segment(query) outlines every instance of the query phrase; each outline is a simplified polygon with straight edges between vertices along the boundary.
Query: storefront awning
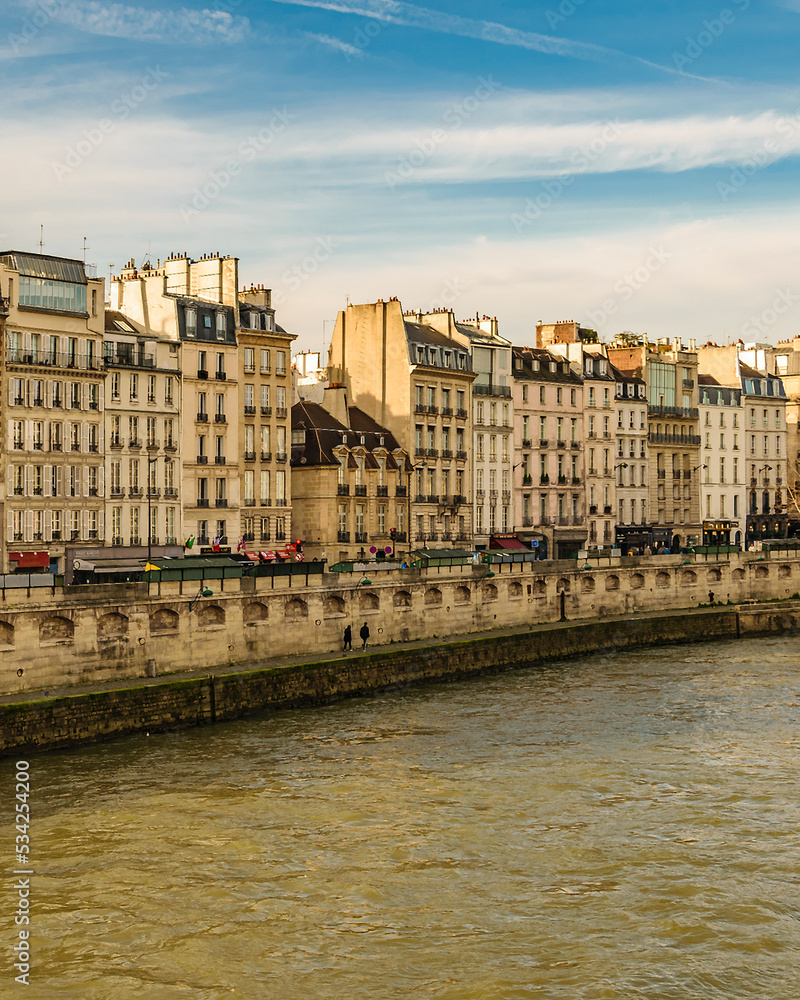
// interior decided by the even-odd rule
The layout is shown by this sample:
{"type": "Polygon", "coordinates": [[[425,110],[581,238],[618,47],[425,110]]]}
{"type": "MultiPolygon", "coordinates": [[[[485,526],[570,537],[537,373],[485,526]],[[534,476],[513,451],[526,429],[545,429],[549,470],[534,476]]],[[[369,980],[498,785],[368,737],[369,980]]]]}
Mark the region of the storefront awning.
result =
{"type": "Polygon", "coordinates": [[[496,538],[492,537],[490,541],[489,549],[515,550],[520,549],[526,550],[528,547],[516,537],[496,538]]]}
{"type": "Polygon", "coordinates": [[[9,560],[17,563],[17,569],[49,568],[50,563],[49,552],[13,552],[9,553],[9,560]]]}

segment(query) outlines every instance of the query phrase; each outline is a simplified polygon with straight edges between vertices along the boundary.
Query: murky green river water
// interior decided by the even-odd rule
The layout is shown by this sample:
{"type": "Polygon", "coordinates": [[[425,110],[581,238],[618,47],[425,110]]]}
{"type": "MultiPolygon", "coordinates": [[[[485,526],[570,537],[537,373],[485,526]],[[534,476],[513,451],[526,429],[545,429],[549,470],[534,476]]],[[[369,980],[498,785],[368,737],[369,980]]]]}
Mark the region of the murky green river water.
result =
{"type": "MultiPolygon", "coordinates": [[[[796,1000],[800,992],[800,808],[797,783],[800,711],[800,640],[789,637],[599,656],[560,665],[182,732],[32,758],[33,985],[17,986],[4,963],[0,995],[83,1000],[254,998],[344,1000],[408,997],[466,1000],[665,998],[796,1000]]],[[[10,888],[2,917],[6,959],[15,938],[10,888]]],[[[0,762],[1,783],[12,802],[13,762],[0,762]]],[[[1,842],[12,867],[12,830],[4,824],[1,842]]]]}

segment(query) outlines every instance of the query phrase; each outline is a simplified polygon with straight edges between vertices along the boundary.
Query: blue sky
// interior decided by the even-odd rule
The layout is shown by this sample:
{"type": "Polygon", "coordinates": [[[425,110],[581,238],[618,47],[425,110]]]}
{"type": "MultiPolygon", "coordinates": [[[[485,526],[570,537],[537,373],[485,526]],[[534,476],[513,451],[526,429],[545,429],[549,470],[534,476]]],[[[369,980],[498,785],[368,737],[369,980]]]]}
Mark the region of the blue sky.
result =
{"type": "Polygon", "coordinates": [[[0,15],[4,195],[0,240],[7,248],[35,248],[43,224],[46,253],[81,256],[84,235],[101,276],[127,262],[184,250],[194,257],[214,251],[239,255],[242,282],[262,282],[275,290],[281,324],[298,334],[298,347],[320,349],[344,303],[398,296],[407,309],[452,305],[460,317],[487,313],[500,319],[501,332],[515,343],[532,343],[536,320],[577,319],[609,337],[622,330],[716,341],[785,339],[800,328],[799,217],[800,88],[795,67],[800,28],[800,0],[722,2],[578,0],[528,4],[438,0],[431,7],[391,0],[216,0],[212,3],[110,3],[103,0],[5,0],[0,15]]]}

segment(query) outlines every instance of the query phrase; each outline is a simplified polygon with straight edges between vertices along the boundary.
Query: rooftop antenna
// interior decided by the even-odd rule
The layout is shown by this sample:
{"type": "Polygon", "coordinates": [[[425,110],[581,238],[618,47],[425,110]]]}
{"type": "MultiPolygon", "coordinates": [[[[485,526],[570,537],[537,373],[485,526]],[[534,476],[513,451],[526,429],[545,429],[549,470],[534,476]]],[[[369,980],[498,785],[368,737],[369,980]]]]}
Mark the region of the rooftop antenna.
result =
{"type": "Polygon", "coordinates": [[[142,265],[143,267],[145,263],[149,263],[150,258],[151,254],[151,240],[148,240],[148,247],[142,265]]]}
{"type": "Polygon", "coordinates": [[[86,265],[86,256],[88,248],[87,243],[87,238],[85,235],[83,238],[83,261],[86,265]]]}
{"type": "Polygon", "coordinates": [[[40,240],[38,244],[40,253],[43,252],[44,245],[43,236],[43,223],[40,226],[40,240]]]}

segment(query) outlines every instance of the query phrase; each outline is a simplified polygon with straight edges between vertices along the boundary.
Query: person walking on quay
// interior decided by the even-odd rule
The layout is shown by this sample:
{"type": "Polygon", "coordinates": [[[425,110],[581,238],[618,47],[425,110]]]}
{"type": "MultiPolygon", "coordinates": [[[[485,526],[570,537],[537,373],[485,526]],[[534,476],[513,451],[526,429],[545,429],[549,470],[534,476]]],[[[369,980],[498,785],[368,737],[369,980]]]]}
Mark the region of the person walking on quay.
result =
{"type": "Polygon", "coordinates": [[[709,591],[708,595],[709,599],[709,602],[712,607],[714,606],[714,600],[715,596],[713,591],[709,591]]]}
{"type": "Polygon", "coordinates": [[[370,635],[370,631],[368,626],[365,621],[359,633],[363,643],[362,649],[366,650],[367,646],[367,641],[370,635]]]}
{"type": "Polygon", "coordinates": [[[348,624],[344,630],[344,641],[343,652],[352,651],[352,632],[351,625],[348,624]]]}

